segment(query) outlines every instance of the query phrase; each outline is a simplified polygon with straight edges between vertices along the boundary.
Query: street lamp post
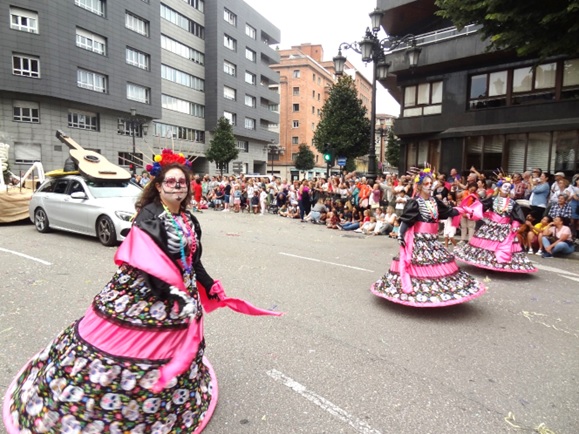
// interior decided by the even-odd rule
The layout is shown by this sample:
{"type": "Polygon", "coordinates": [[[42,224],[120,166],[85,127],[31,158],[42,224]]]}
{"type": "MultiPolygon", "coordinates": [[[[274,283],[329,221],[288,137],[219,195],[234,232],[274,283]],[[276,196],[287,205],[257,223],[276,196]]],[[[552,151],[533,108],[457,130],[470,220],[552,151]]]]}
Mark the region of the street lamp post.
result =
{"type": "Polygon", "coordinates": [[[362,55],[362,60],[367,63],[373,62],[372,98],[371,111],[371,137],[368,155],[369,159],[368,166],[368,177],[375,178],[377,174],[376,165],[376,151],[375,147],[376,99],[377,81],[386,79],[391,63],[386,61],[386,55],[404,43],[411,45],[406,52],[409,63],[411,68],[416,67],[421,49],[416,46],[416,40],[414,35],[409,34],[402,37],[388,36],[383,39],[379,39],[378,34],[380,27],[380,22],[384,12],[376,8],[370,15],[372,28],[367,28],[364,39],[360,42],[346,43],[341,43],[339,47],[338,55],[333,58],[335,73],[337,76],[343,74],[346,58],[342,53],[342,49],[351,49],[362,55]]]}
{"type": "Polygon", "coordinates": [[[268,144],[267,147],[267,151],[268,151],[271,163],[271,175],[273,178],[274,174],[274,155],[280,155],[284,154],[284,150],[277,144],[268,144]]]}
{"type": "Polygon", "coordinates": [[[126,118],[120,118],[118,122],[118,128],[119,132],[124,134],[128,128],[129,133],[132,137],[132,152],[131,157],[132,175],[134,176],[136,173],[136,136],[139,131],[141,131],[143,136],[147,134],[149,119],[141,118],[137,116],[135,108],[130,108],[130,117],[126,118]]]}

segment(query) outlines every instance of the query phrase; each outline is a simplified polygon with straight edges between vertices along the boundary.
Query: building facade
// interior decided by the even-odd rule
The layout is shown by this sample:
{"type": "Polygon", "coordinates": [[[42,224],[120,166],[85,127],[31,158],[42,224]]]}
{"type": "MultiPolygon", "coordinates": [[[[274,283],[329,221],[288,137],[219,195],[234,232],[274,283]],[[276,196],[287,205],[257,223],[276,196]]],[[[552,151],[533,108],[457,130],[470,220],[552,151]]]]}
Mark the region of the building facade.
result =
{"type": "Polygon", "coordinates": [[[520,172],[535,166],[552,173],[562,171],[569,175],[578,171],[579,131],[579,59],[564,56],[538,61],[532,58],[520,58],[508,51],[487,51],[488,42],[482,40],[477,26],[468,26],[459,31],[448,22],[435,15],[436,7],[433,0],[377,0],[377,7],[385,12],[381,24],[389,35],[415,34],[417,45],[421,50],[417,68],[410,69],[406,60],[404,43],[387,55],[392,74],[382,83],[401,105],[401,113],[395,124],[395,132],[402,141],[400,172],[405,172],[410,166],[418,166],[427,161],[445,173],[453,167],[464,170],[474,166],[479,170],[492,171],[501,168],[509,172],[520,172]]]}
{"type": "Polygon", "coordinates": [[[99,152],[110,161],[125,166],[132,162],[141,169],[161,147],[172,147],[190,157],[197,172],[214,173],[217,169],[204,158],[217,118],[232,113],[242,122],[233,125],[241,155],[237,167],[246,172],[265,171],[267,155],[265,144],[277,142],[278,94],[268,86],[277,83],[277,76],[268,66],[277,62],[276,52],[269,46],[279,41],[279,30],[241,0],[206,2],[202,0],[153,0],[126,2],[99,0],[56,0],[49,2],[15,0],[0,5],[0,20],[11,25],[0,28],[0,52],[5,60],[0,66],[1,81],[0,86],[0,141],[10,145],[10,166],[13,171],[24,170],[34,161],[41,161],[47,170],[61,168],[68,155],[68,148],[55,138],[56,130],[62,130],[85,148],[99,152]],[[237,52],[229,49],[226,36],[238,42],[237,52]],[[237,68],[238,73],[232,76],[225,63],[226,59],[237,68]],[[232,100],[225,87],[235,90],[238,97],[232,100]],[[147,125],[148,135],[144,134],[142,124],[147,125]]]}
{"type": "MultiPolygon", "coordinates": [[[[297,179],[300,175],[294,164],[300,145],[305,144],[311,149],[315,156],[315,167],[305,177],[325,175],[327,170],[326,164],[314,145],[313,140],[316,128],[321,119],[322,110],[331,89],[336,80],[332,61],[325,61],[323,47],[318,44],[305,43],[288,49],[279,51],[280,63],[271,67],[279,73],[280,113],[280,125],[279,146],[282,152],[272,156],[274,174],[289,179],[297,179]]],[[[370,116],[371,97],[371,83],[348,62],[346,72],[351,75],[357,88],[359,97],[368,110],[368,116],[370,116]]],[[[337,166],[333,169],[338,170],[337,166]]]]}

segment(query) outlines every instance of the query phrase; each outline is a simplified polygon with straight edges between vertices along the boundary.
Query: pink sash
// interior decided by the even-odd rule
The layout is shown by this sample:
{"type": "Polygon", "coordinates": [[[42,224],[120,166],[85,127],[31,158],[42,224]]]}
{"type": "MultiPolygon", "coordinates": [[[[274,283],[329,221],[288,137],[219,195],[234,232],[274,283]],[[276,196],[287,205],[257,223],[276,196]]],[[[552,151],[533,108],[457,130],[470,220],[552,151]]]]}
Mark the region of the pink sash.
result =
{"type": "MultiPolygon", "coordinates": [[[[133,226],[129,234],[117,251],[115,257],[115,263],[119,265],[126,263],[144,271],[186,292],[186,290],[180,270],[150,238],[146,233],[136,226],[133,226]]],[[[172,379],[186,371],[189,367],[197,354],[200,342],[203,338],[203,322],[202,317],[199,321],[191,320],[185,334],[181,336],[180,342],[175,342],[176,346],[173,356],[169,362],[161,367],[159,379],[152,389],[155,393],[160,392],[172,379]]],[[[219,307],[229,307],[235,311],[250,315],[267,315],[280,316],[284,313],[270,311],[257,308],[241,299],[227,298],[220,283],[217,279],[209,292],[218,296],[218,300],[209,299],[204,287],[197,283],[201,301],[204,308],[208,313],[219,307]]]]}

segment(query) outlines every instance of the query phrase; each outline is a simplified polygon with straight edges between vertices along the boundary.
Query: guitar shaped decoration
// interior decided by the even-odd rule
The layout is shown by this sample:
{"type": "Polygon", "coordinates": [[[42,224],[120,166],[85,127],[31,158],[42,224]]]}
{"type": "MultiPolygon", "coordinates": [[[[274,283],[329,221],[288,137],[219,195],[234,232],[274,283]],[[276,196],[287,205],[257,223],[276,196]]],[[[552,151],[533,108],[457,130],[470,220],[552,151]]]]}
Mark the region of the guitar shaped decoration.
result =
{"type": "Polygon", "coordinates": [[[131,178],[131,174],[126,170],[118,166],[111,163],[104,157],[97,152],[85,150],[75,141],[61,131],[57,129],[56,136],[60,141],[68,146],[70,154],[72,158],[78,166],[79,170],[85,177],[102,180],[110,180],[127,181],[131,178]]]}

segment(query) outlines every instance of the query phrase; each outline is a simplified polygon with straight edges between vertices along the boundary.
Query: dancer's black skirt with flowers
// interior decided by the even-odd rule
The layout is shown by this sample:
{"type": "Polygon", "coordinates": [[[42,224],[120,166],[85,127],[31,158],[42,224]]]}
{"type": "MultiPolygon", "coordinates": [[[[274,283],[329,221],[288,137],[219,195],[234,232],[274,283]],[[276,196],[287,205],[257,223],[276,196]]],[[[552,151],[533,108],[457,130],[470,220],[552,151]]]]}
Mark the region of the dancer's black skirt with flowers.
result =
{"type": "MultiPolygon", "coordinates": [[[[204,341],[200,345],[197,355],[186,372],[176,377],[157,394],[150,389],[159,376],[159,367],[168,361],[112,356],[84,341],[78,331],[80,319],[66,329],[42,351],[30,360],[10,387],[5,398],[4,417],[9,433],[82,433],[192,433],[204,426],[206,414],[211,405],[215,383],[211,366],[204,358],[204,341]]],[[[131,327],[167,330],[182,327],[184,322],[173,311],[169,302],[160,300],[151,293],[134,269],[122,265],[111,281],[95,299],[92,308],[99,315],[131,327]]],[[[197,297],[193,291],[190,296],[197,297]]]]}
{"type": "Polygon", "coordinates": [[[473,277],[458,268],[452,254],[438,241],[436,233],[425,233],[415,232],[414,237],[414,244],[410,263],[407,271],[410,276],[412,292],[408,293],[404,291],[401,279],[400,271],[401,263],[399,257],[395,257],[388,272],[372,286],[371,291],[376,295],[396,303],[417,307],[438,307],[462,303],[482,295],[485,291],[485,287],[473,277]]]}

